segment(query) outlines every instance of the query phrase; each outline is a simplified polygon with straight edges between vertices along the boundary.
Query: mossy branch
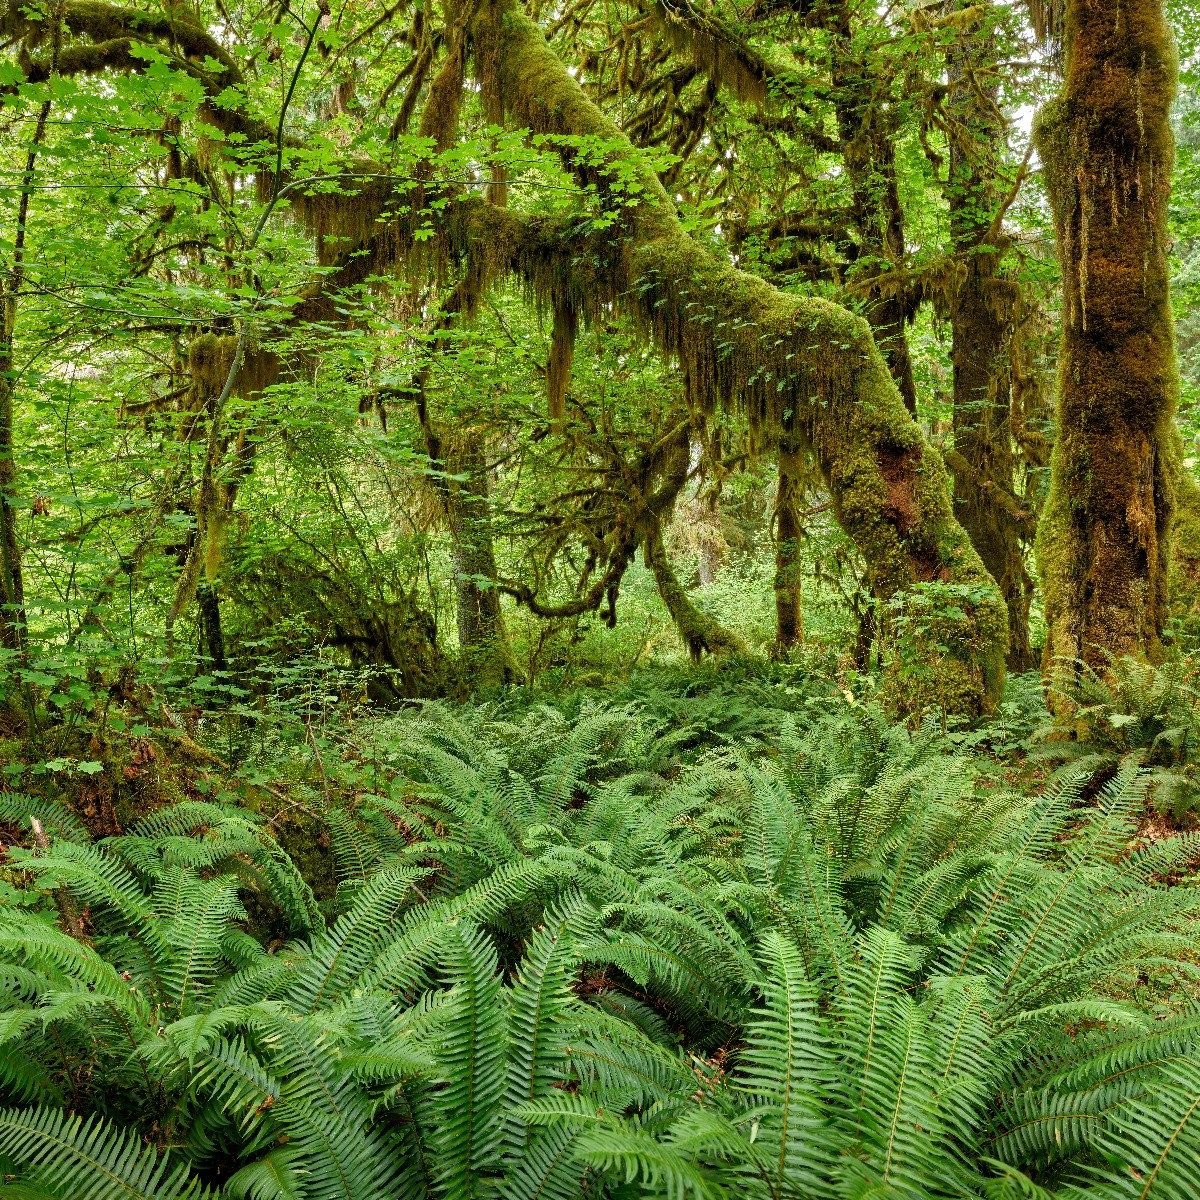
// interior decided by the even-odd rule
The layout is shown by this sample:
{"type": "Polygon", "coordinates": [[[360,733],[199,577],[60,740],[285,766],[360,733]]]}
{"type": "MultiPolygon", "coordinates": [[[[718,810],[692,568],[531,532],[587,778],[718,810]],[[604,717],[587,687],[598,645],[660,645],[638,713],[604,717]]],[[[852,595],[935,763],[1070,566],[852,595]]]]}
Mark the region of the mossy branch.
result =
{"type": "MultiPolygon", "coordinates": [[[[482,9],[473,32],[481,61],[500,64],[493,84],[508,117],[542,135],[595,138],[610,148],[606,169],[587,168],[590,183],[613,181],[620,220],[608,237],[607,287],[584,297],[583,319],[616,305],[667,355],[680,364],[690,400],[702,410],[729,403],[743,409],[761,440],[774,441],[787,421],[814,451],[829,487],[838,519],[865,556],[871,590],[887,599],[921,582],[940,581],[966,585],[977,598],[965,618],[964,654],[947,669],[946,702],[950,707],[976,711],[995,701],[1002,681],[1008,622],[1002,599],[951,511],[945,466],[909,415],[864,320],[832,302],[786,294],[711,253],[686,234],[655,171],[581,89],[515,0],[499,0],[482,9]]],[[[563,162],[579,171],[568,150],[563,162]]]]}

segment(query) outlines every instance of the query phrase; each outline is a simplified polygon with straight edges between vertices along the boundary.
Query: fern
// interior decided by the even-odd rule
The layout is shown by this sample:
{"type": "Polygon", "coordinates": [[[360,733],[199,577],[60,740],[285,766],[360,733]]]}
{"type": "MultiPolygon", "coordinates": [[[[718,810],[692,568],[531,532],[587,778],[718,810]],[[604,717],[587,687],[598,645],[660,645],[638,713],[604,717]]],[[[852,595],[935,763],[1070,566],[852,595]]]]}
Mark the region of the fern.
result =
{"type": "Polygon", "coordinates": [[[509,1200],[656,1197],[989,1197],[997,1200],[1190,1195],[1199,1153],[1200,1020],[1182,999],[1194,991],[1198,891],[1172,883],[1195,859],[1196,836],[1137,841],[1148,776],[1131,765],[1098,782],[1071,771],[1032,799],[976,785],[976,765],[933,730],[900,730],[871,708],[810,718],[754,684],[769,716],[735,713],[722,730],[753,730],[736,745],[714,746],[676,697],[660,689],[647,703],[457,709],[439,705],[369,724],[391,776],[331,809],[328,820],[341,882],[328,925],[309,887],[260,821],[227,806],[191,802],[145,817],[129,834],[90,844],[61,820],[49,851],[14,853],[13,866],[41,902],[0,910],[0,1091],[10,1107],[0,1130],[1,1165],[25,1196],[200,1195],[202,1184],[236,1200],[505,1197],[509,1200]],[[46,894],[67,892],[83,916],[85,941],[56,927],[46,894]]]}
{"type": "Polygon", "coordinates": [[[9,1161],[21,1175],[24,1184],[60,1198],[87,1196],[89,1200],[190,1200],[207,1194],[184,1164],[172,1164],[129,1131],[115,1129],[100,1119],[69,1116],[56,1109],[0,1110],[0,1158],[9,1161]]]}

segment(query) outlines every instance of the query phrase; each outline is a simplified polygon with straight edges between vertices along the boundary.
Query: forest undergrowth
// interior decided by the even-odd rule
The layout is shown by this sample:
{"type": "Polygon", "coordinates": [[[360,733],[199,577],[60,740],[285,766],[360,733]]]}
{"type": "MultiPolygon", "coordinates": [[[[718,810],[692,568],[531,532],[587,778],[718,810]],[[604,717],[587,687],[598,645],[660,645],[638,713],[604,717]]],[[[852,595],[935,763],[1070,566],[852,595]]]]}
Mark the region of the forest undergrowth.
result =
{"type": "Polygon", "coordinates": [[[434,702],[391,713],[351,706],[322,680],[253,724],[215,710],[183,733],[120,732],[100,773],[3,794],[0,1050],[0,1196],[22,1198],[595,1197],[1189,1197],[1200,1156],[1196,862],[1200,839],[1170,817],[1188,775],[1162,748],[1183,743],[1184,678],[1129,679],[1081,710],[1114,736],[1066,745],[1039,736],[1046,717],[1035,677],[1015,677],[996,719],[975,728],[893,722],[868,693],[784,665],[641,673],[622,687],[461,705],[434,702]]]}

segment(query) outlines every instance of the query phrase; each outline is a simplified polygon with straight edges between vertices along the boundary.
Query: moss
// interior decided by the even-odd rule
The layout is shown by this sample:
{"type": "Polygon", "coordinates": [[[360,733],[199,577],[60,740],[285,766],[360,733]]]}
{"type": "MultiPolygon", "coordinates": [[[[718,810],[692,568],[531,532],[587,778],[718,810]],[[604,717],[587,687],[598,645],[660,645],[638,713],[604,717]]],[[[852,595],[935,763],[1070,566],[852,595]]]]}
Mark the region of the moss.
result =
{"type": "MultiPolygon", "coordinates": [[[[623,206],[621,236],[611,242],[606,264],[610,281],[603,293],[679,366],[691,402],[702,412],[727,403],[743,409],[760,443],[777,443],[786,422],[814,454],[829,485],[838,519],[864,555],[873,592],[886,600],[924,581],[952,582],[970,589],[972,599],[963,612],[965,635],[952,641],[969,658],[947,664],[945,671],[955,707],[974,712],[993,703],[1002,684],[1008,611],[951,509],[945,467],[909,415],[865,320],[828,301],[785,294],[709,253],[686,235],[658,178],[568,74],[537,28],[511,0],[482,7],[474,33],[477,46],[499,41],[484,57],[499,65],[498,89],[506,113],[540,133],[595,136],[611,146],[610,164],[604,171],[591,163],[584,174],[601,188],[632,178],[640,188],[636,204],[623,206]]],[[[547,295],[556,282],[552,256],[543,256],[531,281],[535,294],[547,295]]]]}
{"type": "MultiPolygon", "coordinates": [[[[199,23],[180,19],[174,14],[149,13],[118,5],[84,0],[52,6],[33,6],[11,0],[0,9],[0,31],[7,41],[20,41],[22,68],[29,83],[45,81],[52,73],[67,76],[115,71],[139,72],[146,69],[148,60],[134,52],[137,44],[157,40],[166,46],[174,67],[199,81],[210,98],[241,84],[243,79],[229,51],[199,23]],[[57,21],[67,35],[56,55],[50,51],[57,21]]],[[[204,104],[200,117],[226,133],[238,133],[247,143],[272,140],[273,131],[231,105],[204,104]]]]}
{"type": "Polygon", "coordinates": [[[1114,654],[1157,658],[1167,609],[1167,568],[1178,468],[1174,422],[1178,382],[1169,298],[1166,219],[1173,151],[1169,114],[1175,90],[1175,53],[1160,0],[1073,0],[1065,10],[1066,73],[1063,93],[1039,115],[1035,131],[1052,205],[1063,279],[1064,318],[1057,412],[1058,436],[1051,459],[1051,486],[1036,540],[1048,629],[1044,666],[1049,671],[1072,670],[1078,661],[1102,669],[1114,654]]]}

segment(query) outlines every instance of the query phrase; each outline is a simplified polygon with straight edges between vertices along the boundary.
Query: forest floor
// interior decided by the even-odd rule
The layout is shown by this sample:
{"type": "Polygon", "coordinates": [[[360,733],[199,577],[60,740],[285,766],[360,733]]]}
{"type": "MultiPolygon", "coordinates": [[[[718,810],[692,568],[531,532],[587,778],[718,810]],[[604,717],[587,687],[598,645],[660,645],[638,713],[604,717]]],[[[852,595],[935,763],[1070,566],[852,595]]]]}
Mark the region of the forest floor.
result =
{"type": "Polygon", "coordinates": [[[896,721],[878,705],[869,681],[817,677],[783,665],[644,671],[617,687],[380,711],[328,685],[277,696],[270,706],[172,712],[150,692],[125,698],[125,715],[49,749],[88,768],[30,773],[0,800],[0,982],[0,1093],[0,1155],[22,1195],[184,1200],[203,1184],[229,1200],[367,1196],[656,1198],[852,1194],[872,1180],[879,1196],[1123,1197],[1153,1170],[1176,1188],[1200,1142],[1185,1114],[1194,1097],[1197,980],[1200,836],[1179,831],[1193,812],[1187,758],[1161,765],[1164,743],[1183,744],[1184,684],[1114,688],[1080,718],[1123,742],[1052,740],[1036,676],[1014,678],[997,716],[978,727],[896,721]]]}

